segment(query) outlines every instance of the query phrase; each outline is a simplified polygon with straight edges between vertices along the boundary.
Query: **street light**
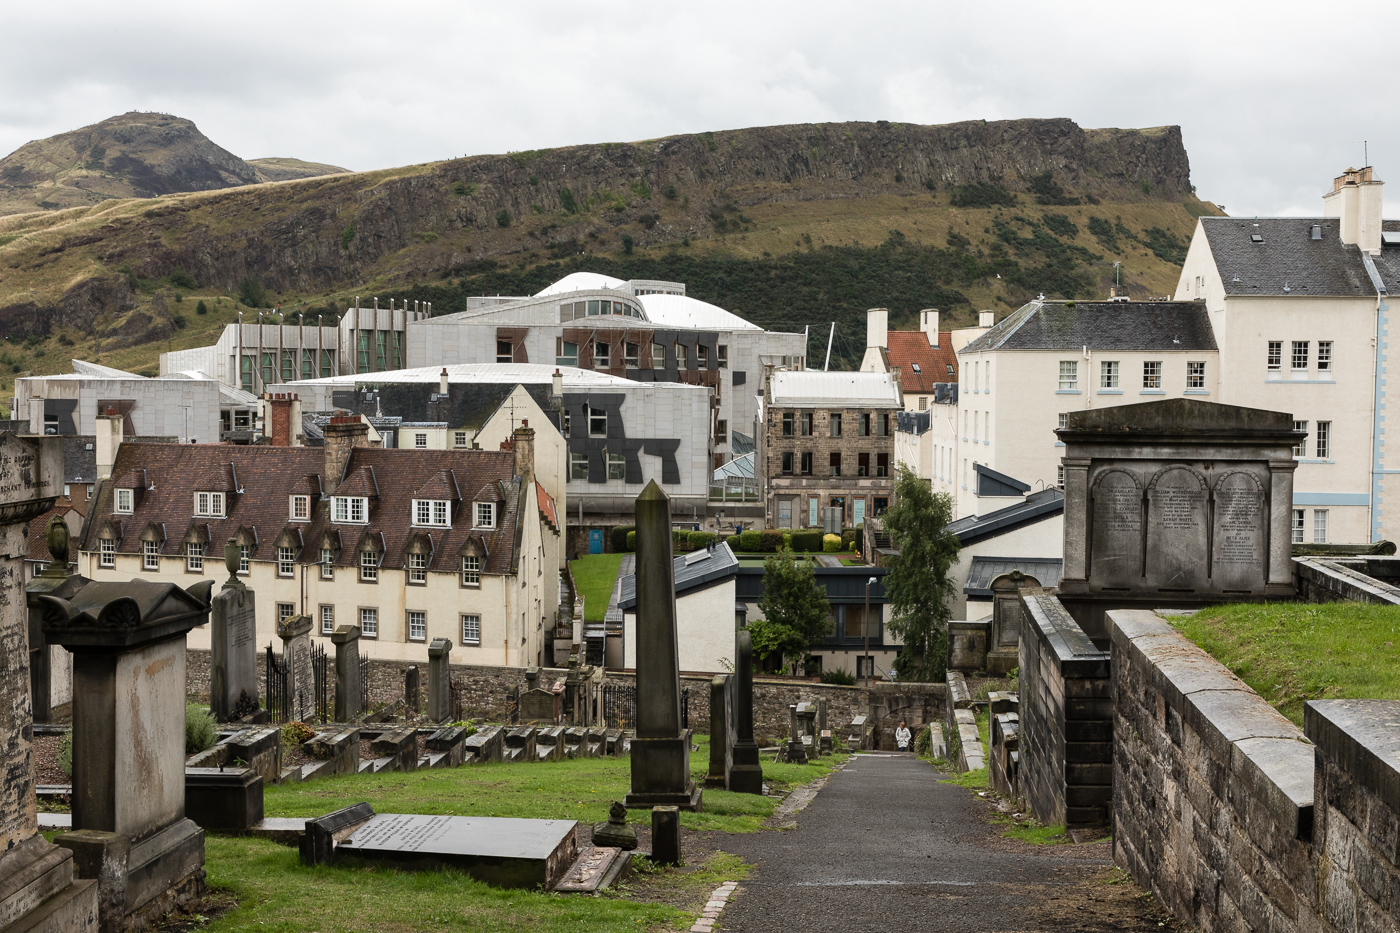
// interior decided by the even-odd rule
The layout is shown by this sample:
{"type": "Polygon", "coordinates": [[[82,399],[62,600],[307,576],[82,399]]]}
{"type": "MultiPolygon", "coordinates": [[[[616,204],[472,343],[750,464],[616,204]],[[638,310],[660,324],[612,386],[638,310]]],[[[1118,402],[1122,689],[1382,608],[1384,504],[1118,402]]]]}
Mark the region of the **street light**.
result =
{"type": "Polygon", "coordinates": [[[870,587],[877,582],[875,577],[871,576],[867,581],[865,588],[865,612],[863,621],[864,641],[864,651],[867,668],[867,688],[871,687],[873,672],[873,660],[869,654],[869,619],[870,597],[870,587]]]}

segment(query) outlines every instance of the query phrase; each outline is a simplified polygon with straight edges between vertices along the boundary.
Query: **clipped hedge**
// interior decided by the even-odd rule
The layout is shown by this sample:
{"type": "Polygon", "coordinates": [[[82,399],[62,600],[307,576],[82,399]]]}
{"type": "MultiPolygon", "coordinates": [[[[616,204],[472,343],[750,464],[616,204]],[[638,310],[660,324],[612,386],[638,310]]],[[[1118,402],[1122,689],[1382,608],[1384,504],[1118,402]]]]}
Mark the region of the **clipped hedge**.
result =
{"type": "Polygon", "coordinates": [[[741,543],[741,534],[730,534],[725,539],[726,543],[730,546],[731,550],[737,552],[742,550],[741,543]]]}
{"type": "Polygon", "coordinates": [[[628,552],[634,552],[636,549],[636,530],[630,530],[626,532],[624,543],[625,549],[628,552]]]}
{"type": "Polygon", "coordinates": [[[621,552],[625,550],[630,550],[627,544],[629,534],[635,530],[635,526],[614,526],[610,532],[610,538],[611,548],[613,552],[621,552]]]}
{"type": "Polygon", "coordinates": [[[688,542],[693,548],[697,549],[707,548],[715,541],[717,536],[713,533],[698,531],[688,533],[687,538],[688,542]]]}
{"type": "Polygon", "coordinates": [[[842,548],[842,542],[841,537],[835,534],[828,534],[823,536],[823,545],[822,550],[826,553],[838,553],[842,548]]]}
{"type": "Polygon", "coordinates": [[[750,529],[744,531],[738,536],[740,543],[740,550],[747,552],[757,552],[761,550],[761,534],[758,530],[750,529]]]}
{"type": "Polygon", "coordinates": [[[817,552],[822,550],[823,544],[821,530],[799,530],[791,533],[791,545],[794,551],[803,552],[817,552]]]}
{"type": "Polygon", "coordinates": [[[782,548],[783,534],[780,530],[774,529],[766,529],[760,532],[760,549],[765,553],[776,553],[782,548]]]}

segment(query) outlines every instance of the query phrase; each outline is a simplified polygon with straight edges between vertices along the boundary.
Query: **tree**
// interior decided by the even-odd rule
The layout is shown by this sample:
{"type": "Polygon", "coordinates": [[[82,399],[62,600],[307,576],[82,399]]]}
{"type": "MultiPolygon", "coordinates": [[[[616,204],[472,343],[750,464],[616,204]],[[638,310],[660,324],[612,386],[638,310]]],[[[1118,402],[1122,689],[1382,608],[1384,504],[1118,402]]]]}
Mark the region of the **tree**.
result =
{"type": "Polygon", "coordinates": [[[956,589],[948,574],[961,549],[957,537],[945,528],[953,519],[953,503],[948,493],[934,493],[928,480],[922,479],[905,465],[900,465],[894,492],[894,501],[884,517],[884,526],[900,556],[891,561],[884,583],[892,614],[888,626],[890,631],[904,640],[898,664],[902,674],[912,680],[936,680],[945,677],[947,657],[947,627],[951,612],[948,604],[956,589]]]}
{"type": "Polygon", "coordinates": [[[795,662],[800,661],[810,647],[830,633],[830,606],[824,591],[817,585],[812,564],[808,561],[796,561],[790,548],[783,548],[764,561],[763,595],[758,605],[765,618],[749,624],[755,655],[761,658],[777,657],[795,662]]]}
{"type": "Polygon", "coordinates": [[[239,301],[244,305],[251,308],[259,308],[266,307],[269,302],[267,292],[258,278],[251,274],[247,274],[240,283],[238,297],[239,301]]]}

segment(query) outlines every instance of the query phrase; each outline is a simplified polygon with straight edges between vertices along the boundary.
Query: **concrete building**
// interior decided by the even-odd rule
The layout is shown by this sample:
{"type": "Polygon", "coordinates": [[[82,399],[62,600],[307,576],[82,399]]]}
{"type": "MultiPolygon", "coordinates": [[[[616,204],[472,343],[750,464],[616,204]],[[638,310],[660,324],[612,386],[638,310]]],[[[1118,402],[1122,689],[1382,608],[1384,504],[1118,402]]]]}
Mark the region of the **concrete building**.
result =
{"type": "Polygon", "coordinates": [[[772,528],[822,527],[832,529],[860,525],[868,515],[878,515],[889,506],[893,490],[894,429],[903,401],[897,381],[890,373],[806,372],[780,371],[770,375],[763,405],[763,427],[757,461],[764,477],[766,522],[772,528]]]}
{"type": "MultiPolygon", "coordinates": [[[[317,634],[327,640],[337,625],[357,624],[362,630],[361,651],[372,657],[422,662],[433,638],[449,638],[461,663],[524,666],[543,664],[552,641],[559,601],[562,524],[555,501],[533,475],[534,430],[523,425],[514,432],[510,450],[394,450],[367,447],[368,428],[359,417],[345,416],[327,425],[325,447],[144,444],[123,443],[84,525],[79,552],[79,571],[95,580],[124,581],[136,576],[186,587],[203,579],[224,580],[223,546],[232,539],[241,549],[241,574],[257,596],[257,643],[272,641],[279,619],[309,614],[317,634]]],[[[209,632],[198,628],[190,634],[190,647],[209,648],[209,632]]]]}
{"type": "Polygon", "coordinates": [[[1400,290],[1400,221],[1382,220],[1382,184],[1369,167],[1342,172],[1324,195],[1322,216],[1311,218],[1199,218],[1174,297],[1203,303],[1219,342],[1221,377],[1213,399],[1234,405],[1290,412],[1309,438],[1295,451],[1293,538],[1295,542],[1357,543],[1400,536],[1400,512],[1385,505],[1400,496],[1400,458],[1385,445],[1390,296],[1400,290]]]}

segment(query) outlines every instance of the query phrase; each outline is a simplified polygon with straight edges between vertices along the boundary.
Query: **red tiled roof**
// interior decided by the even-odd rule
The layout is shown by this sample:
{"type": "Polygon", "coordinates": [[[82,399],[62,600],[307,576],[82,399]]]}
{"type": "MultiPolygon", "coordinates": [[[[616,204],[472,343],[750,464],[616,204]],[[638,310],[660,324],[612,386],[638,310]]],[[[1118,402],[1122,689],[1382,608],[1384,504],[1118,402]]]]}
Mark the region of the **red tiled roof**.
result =
{"type": "Polygon", "coordinates": [[[952,347],[951,331],[940,331],[938,348],[930,346],[926,334],[921,331],[889,331],[887,335],[888,359],[891,369],[898,368],[901,374],[900,382],[903,393],[932,393],[934,383],[957,382],[957,359],[952,347]],[[919,368],[919,372],[914,370],[915,363],[919,368]]]}
{"type": "MultiPolygon", "coordinates": [[[[28,559],[36,561],[48,562],[52,560],[45,538],[46,529],[52,517],[56,515],[62,516],[74,509],[68,506],[58,506],[39,515],[30,522],[27,529],[28,559]]],[[[70,551],[70,561],[76,559],[76,551],[70,551]]]]}
{"type": "Polygon", "coordinates": [[[535,482],[535,486],[539,510],[548,523],[551,529],[558,531],[559,527],[555,502],[540,483],[535,482]]]}

